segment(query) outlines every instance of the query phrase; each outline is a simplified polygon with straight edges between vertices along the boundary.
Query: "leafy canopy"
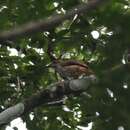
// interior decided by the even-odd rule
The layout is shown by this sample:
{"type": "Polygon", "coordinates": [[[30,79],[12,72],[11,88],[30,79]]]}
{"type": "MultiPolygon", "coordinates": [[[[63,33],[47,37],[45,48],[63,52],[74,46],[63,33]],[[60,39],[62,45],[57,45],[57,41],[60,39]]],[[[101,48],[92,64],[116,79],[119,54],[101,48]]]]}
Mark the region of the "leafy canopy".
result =
{"type": "MultiPolygon", "coordinates": [[[[130,90],[129,86],[130,82],[130,77],[127,73],[127,69],[125,70],[118,69],[110,74],[103,76],[104,71],[108,73],[115,66],[121,64],[125,59],[126,52],[130,47],[130,11],[129,0],[112,0],[95,10],[91,11],[86,14],[78,16],[77,15],[72,19],[64,21],[61,25],[47,32],[40,32],[28,37],[18,39],[14,41],[10,41],[6,44],[1,43],[0,48],[0,109],[6,108],[28,97],[37,91],[45,88],[50,84],[56,82],[57,78],[53,70],[44,68],[51,62],[47,54],[47,46],[50,39],[53,44],[55,55],[58,57],[63,54],[61,58],[76,59],[87,61],[89,61],[92,69],[100,80],[99,84],[89,88],[85,94],[82,94],[78,97],[70,96],[65,102],[65,106],[60,106],[40,107],[34,110],[31,114],[35,116],[32,121],[29,114],[22,118],[27,124],[28,130],[44,129],[47,130],[58,129],[69,130],[80,129],[76,126],[87,126],[89,122],[93,122],[92,130],[114,130],[122,127],[126,130],[130,130],[130,101],[129,103],[130,95],[130,90]],[[96,39],[93,34],[95,31],[99,35],[96,39]]],[[[37,0],[0,0],[0,27],[1,31],[7,30],[21,25],[27,22],[46,18],[53,14],[64,14],[69,9],[76,5],[84,2],[84,0],[37,0]]]]}

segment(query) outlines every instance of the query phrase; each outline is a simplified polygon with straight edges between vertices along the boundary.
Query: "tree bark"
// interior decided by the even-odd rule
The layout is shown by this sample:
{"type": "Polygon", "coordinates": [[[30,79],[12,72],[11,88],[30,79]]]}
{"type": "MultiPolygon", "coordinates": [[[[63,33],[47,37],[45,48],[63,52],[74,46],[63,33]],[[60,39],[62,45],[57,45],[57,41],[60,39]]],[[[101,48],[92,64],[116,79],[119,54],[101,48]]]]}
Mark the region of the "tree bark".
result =
{"type": "Polygon", "coordinates": [[[44,90],[43,90],[39,92],[38,93],[33,95],[27,99],[13,106],[8,108],[4,111],[0,113],[0,126],[2,126],[8,123],[14,119],[20,116],[22,116],[26,113],[27,113],[33,109],[37,107],[42,105],[46,105],[47,103],[57,101],[62,99],[64,95],[67,95],[80,93],[84,91],[91,85],[96,82],[96,77],[94,75],[90,75],[92,76],[85,77],[81,79],[77,79],[68,81],[69,80],[65,81],[59,82],[52,84],[46,88],[49,88],[44,90]]]}
{"type": "Polygon", "coordinates": [[[37,32],[47,31],[57,26],[63,22],[64,21],[68,19],[72,18],[76,15],[78,15],[89,12],[90,10],[94,10],[95,9],[100,5],[105,2],[107,1],[105,0],[90,0],[86,5],[85,3],[77,6],[73,8],[66,12],[66,14],[62,15],[53,15],[46,19],[32,22],[27,23],[19,27],[17,27],[8,31],[1,32],[0,35],[0,42],[6,41],[8,40],[12,40],[12,41],[18,38],[22,37],[29,36],[37,32]]]}

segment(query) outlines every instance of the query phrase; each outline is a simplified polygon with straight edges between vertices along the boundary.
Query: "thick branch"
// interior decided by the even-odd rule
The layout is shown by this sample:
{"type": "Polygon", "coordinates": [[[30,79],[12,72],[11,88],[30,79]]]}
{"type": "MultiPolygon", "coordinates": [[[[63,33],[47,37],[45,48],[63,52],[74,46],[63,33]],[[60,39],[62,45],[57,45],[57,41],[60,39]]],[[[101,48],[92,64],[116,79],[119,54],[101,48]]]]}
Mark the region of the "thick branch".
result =
{"type": "MultiPolygon", "coordinates": [[[[94,75],[90,75],[92,76],[85,77],[81,79],[77,79],[69,81],[58,82],[49,86],[48,89],[42,91],[36,94],[31,96],[30,98],[26,99],[22,102],[17,104],[16,105],[11,107],[7,109],[1,113],[0,114],[0,126],[1,126],[8,123],[12,120],[27,113],[33,109],[37,107],[42,105],[46,105],[47,103],[59,100],[61,100],[64,95],[67,95],[80,93],[84,91],[91,85],[96,83],[97,84],[104,81],[103,80],[103,79],[98,79],[98,83],[94,75]]],[[[104,79],[105,77],[108,80],[112,77],[113,73],[116,74],[115,76],[117,76],[118,72],[120,71],[120,74],[125,75],[128,73],[129,75],[130,67],[130,63],[126,63],[128,64],[124,64],[116,65],[116,66],[112,68],[108,71],[102,73],[104,79]]]]}
{"type": "Polygon", "coordinates": [[[12,120],[20,116],[21,116],[35,108],[42,105],[46,105],[47,103],[62,99],[64,95],[67,95],[80,93],[84,91],[92,84],[96,82],[96,79],[94,75],[90,75],[92,76],[81,78],[83,79],[77,79],[69,81],[58,82],[49,86],[49,88],[40,92],[36,94],[31,96],[30,98],[26,99],[22,102],[17,104],[16,105],[11,107],[7,109],[1,113],[0,114],[0,126],[1,126],[8,123],[12,120]]]}
{"type": "Polygon", "coordinates": [[[8,31],[1,32],[0,35],[0,41],[13,40],[14,40],[19,37],[29,36],[30,35],[37,32],[46,31],[55,27],[62,23],[63,21],[71,18],[76,14],[86,13],[87,12],[94,9],[100,5],[104,2],[106,1],[104,0],[90,0],[87,4],[83,4],[79,5],[68,11],[67,12],[65,15],[54,15],[45,20],[40,20],[36,22],[31,22],[24,25],[8,31]]]}

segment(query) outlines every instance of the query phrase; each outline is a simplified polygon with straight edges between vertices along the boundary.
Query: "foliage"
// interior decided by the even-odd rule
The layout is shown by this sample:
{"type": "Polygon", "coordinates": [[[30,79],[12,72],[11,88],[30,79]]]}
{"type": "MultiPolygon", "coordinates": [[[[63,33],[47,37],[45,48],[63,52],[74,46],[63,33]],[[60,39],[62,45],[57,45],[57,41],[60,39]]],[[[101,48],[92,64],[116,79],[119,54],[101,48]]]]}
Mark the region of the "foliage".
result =
{"type": "MultiPolygon", "coordinates": [[[[61,58],[77,59],[84,60],[85,62],[89,61],[91,67],[102,82],[95,86],[91,86],[87,92],[82,94],[78,97],[74,97],[72,96],[67,99],[64,106],[54,106],[46,107],[42,106],[33,111],[34,119],[31,121],[29,114],[22,118],[27,124],[28,130],[39,129],[49,130],[54,129],[54,130],[58,129],[69,130],[80,129],[76,126],[87,126],[89,122],[93,122],[92,130],[115,130],[122,126],[126,130],[130,130],[130,105],[129,101],[130,97],[130,90],[129,86],[130,82],[130,77],[127,73],[127,70],[122,72],[120,69],[116,72],[111,74],[111,77],[102,75],[104,71],[109,72],[110,69],[115,66],[121,64],[128,48],[130,48],[130,11],[129,0],[111,0],[97,9],[80,16],[76,16],[72,19],[63,22],[63,24],[47,32],[43,32],[35,34],[29,37],[17,39],[16,41],[11,42],[11,41],[6,44],[0,42],[0,109],[6,108],[28,97],[37,91],[39,91],[48,85],[57,81],[57,78],[53,70],[45,68],[51,62],[47,54],[47,46],[51,35],[51,40],[54,46],[56,56],[58,57],[63,54],[61,58]],[[95,40],[92,34],[93,30],[99,32],[99,37],[95,40]],[[15,55],[10,52],[13,48],[18,53],[15,55]]],[[[27,22],[46,18],[53,14],[62,13],[78,4],[83,3],[81,0],[39,0],[40,1],[32,0],[0,0],[0,27],[1,31],[10,29],[10,28],[19,26],[27,22]]]]}

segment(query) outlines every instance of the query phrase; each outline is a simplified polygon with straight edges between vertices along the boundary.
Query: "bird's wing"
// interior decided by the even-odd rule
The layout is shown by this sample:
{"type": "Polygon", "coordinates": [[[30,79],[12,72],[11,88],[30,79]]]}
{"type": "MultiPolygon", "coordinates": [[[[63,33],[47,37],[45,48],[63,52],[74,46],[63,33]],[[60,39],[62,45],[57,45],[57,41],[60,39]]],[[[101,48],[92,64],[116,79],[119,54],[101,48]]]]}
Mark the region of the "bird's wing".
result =
{"type": "Polygon", "coordinates": [[[63,66],[76,65],[81,66],[87,68],[89,68],[87,67],[89,66],[81,61],[71,60],[68,60],[61,62],[62,67],[63,66]]]}

